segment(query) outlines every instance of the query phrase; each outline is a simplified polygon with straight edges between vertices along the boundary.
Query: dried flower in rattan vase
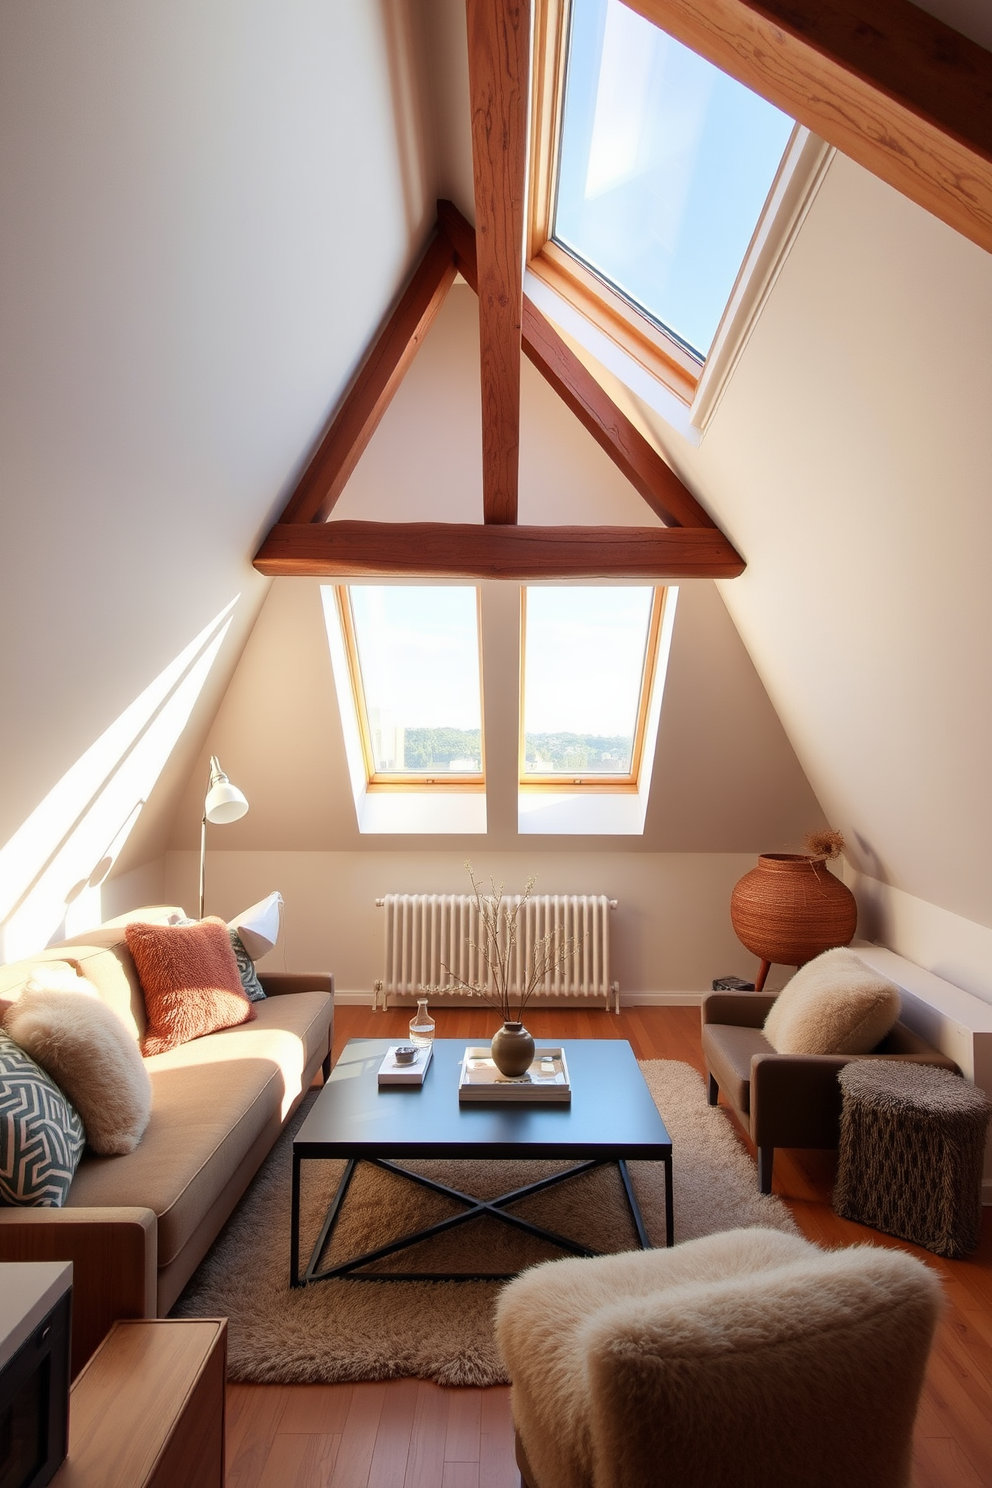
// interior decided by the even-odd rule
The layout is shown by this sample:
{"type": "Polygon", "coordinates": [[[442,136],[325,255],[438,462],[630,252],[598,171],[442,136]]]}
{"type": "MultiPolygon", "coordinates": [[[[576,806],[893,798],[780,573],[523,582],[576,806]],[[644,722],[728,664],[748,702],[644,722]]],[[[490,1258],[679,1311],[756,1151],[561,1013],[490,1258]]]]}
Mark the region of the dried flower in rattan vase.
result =
{"type": "Polygon", "coordinates": [[[762,984],[770,963],[800,966],[828,949],[850,943],[857,925],[857,906],[852,892],[826,866],[825,859],[796,854],[762,854],[757,865],[735,885],[731,898],[731,921],[741,943],[765,963],[759,976],[762,984]]]}

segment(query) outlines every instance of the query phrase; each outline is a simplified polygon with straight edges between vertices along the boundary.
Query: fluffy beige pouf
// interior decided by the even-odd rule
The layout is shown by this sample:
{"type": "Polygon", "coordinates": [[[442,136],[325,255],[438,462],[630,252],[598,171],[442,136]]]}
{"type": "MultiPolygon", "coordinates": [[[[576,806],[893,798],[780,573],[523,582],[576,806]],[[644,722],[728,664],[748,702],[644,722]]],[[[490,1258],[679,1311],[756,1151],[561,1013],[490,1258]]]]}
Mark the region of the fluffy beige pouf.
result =
{"type": "Polygon", "coordinates": [[[726,1232],[666,1250],[551,1262],[529,1269],[504,1289],[498,1305],[497,1338],[513,1382],[513,1412],[534,1488],[791,1488],[902,1488],[909,1483],[911,1430],[940,1301],[940,1282],[926,1266],[903,1253],[867,1247],[827,1252],[786,1233],[757,1229],[726,1232]]]}

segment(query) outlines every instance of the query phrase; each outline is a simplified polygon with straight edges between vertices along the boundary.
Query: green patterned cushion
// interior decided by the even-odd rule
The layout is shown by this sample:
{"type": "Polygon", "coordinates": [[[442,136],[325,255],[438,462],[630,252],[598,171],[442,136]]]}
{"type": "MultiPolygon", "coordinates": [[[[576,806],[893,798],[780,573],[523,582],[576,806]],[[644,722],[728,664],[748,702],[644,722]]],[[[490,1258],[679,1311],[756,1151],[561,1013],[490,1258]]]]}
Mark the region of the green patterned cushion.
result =
{"type": "Polygon", "coordinates": [[[255,1002],[266,999],[266,995],[259,981],[253,961],[245,947],[237,930],[228,928],[231,944],[237,963],[242,986],[249,1001],[255,1002]]]}
{"type": "Polygon", "coordinates": [[[79,1115],[55,1083],[4,1031],[0,1030],[0,1204],[62,1208],[85,1144],[85,1134],[79,1115]]]}

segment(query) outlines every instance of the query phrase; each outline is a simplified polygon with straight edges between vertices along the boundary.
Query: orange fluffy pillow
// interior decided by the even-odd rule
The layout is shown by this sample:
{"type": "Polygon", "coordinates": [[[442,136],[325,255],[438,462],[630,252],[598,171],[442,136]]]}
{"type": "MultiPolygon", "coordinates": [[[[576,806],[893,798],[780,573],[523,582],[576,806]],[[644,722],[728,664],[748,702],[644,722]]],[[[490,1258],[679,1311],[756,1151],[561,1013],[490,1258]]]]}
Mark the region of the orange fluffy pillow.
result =
{"type": "Polygon", "coordinates": [[[207,1034],[252,1020],[257,1016],[243,989],[226,926],[219,920],[210,919],[186,927],[133,922],[126,927],[125,938],[136,967],[146,1006],[147,1029],[140,1048],[145,1056],[162,1053],[207,1034]]]}

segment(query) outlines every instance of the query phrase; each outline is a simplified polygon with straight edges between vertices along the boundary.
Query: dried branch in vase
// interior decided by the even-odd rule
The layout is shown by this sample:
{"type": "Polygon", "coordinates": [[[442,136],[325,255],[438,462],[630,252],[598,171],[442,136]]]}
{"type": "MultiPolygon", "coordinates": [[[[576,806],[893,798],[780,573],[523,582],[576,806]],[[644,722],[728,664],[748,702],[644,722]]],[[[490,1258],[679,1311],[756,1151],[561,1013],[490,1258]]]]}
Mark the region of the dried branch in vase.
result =
{"type": "Polygon", "coordinates": [[[450,981],[422,988],[423,992],[431,994],[459,991],[478,998],[498,1012],[504,1023],[519,1023],[529,1001],[542,984],[565,966],[576,953],[581,942],[574,937],[563,940],[560,926],[535,940],[519,979],[517,974],[519,917],[532,892],[536,877],[529,878],[519,899],[507,899],[502,882],[498,887],[491,877],[489,893],[475,876],[470,863],[466,863],[479,918],[479,941],[469,939],[468,944],[477,954],[486,969],[485,980],[466,981],[443,962],[441,966],[450,981]]]}

